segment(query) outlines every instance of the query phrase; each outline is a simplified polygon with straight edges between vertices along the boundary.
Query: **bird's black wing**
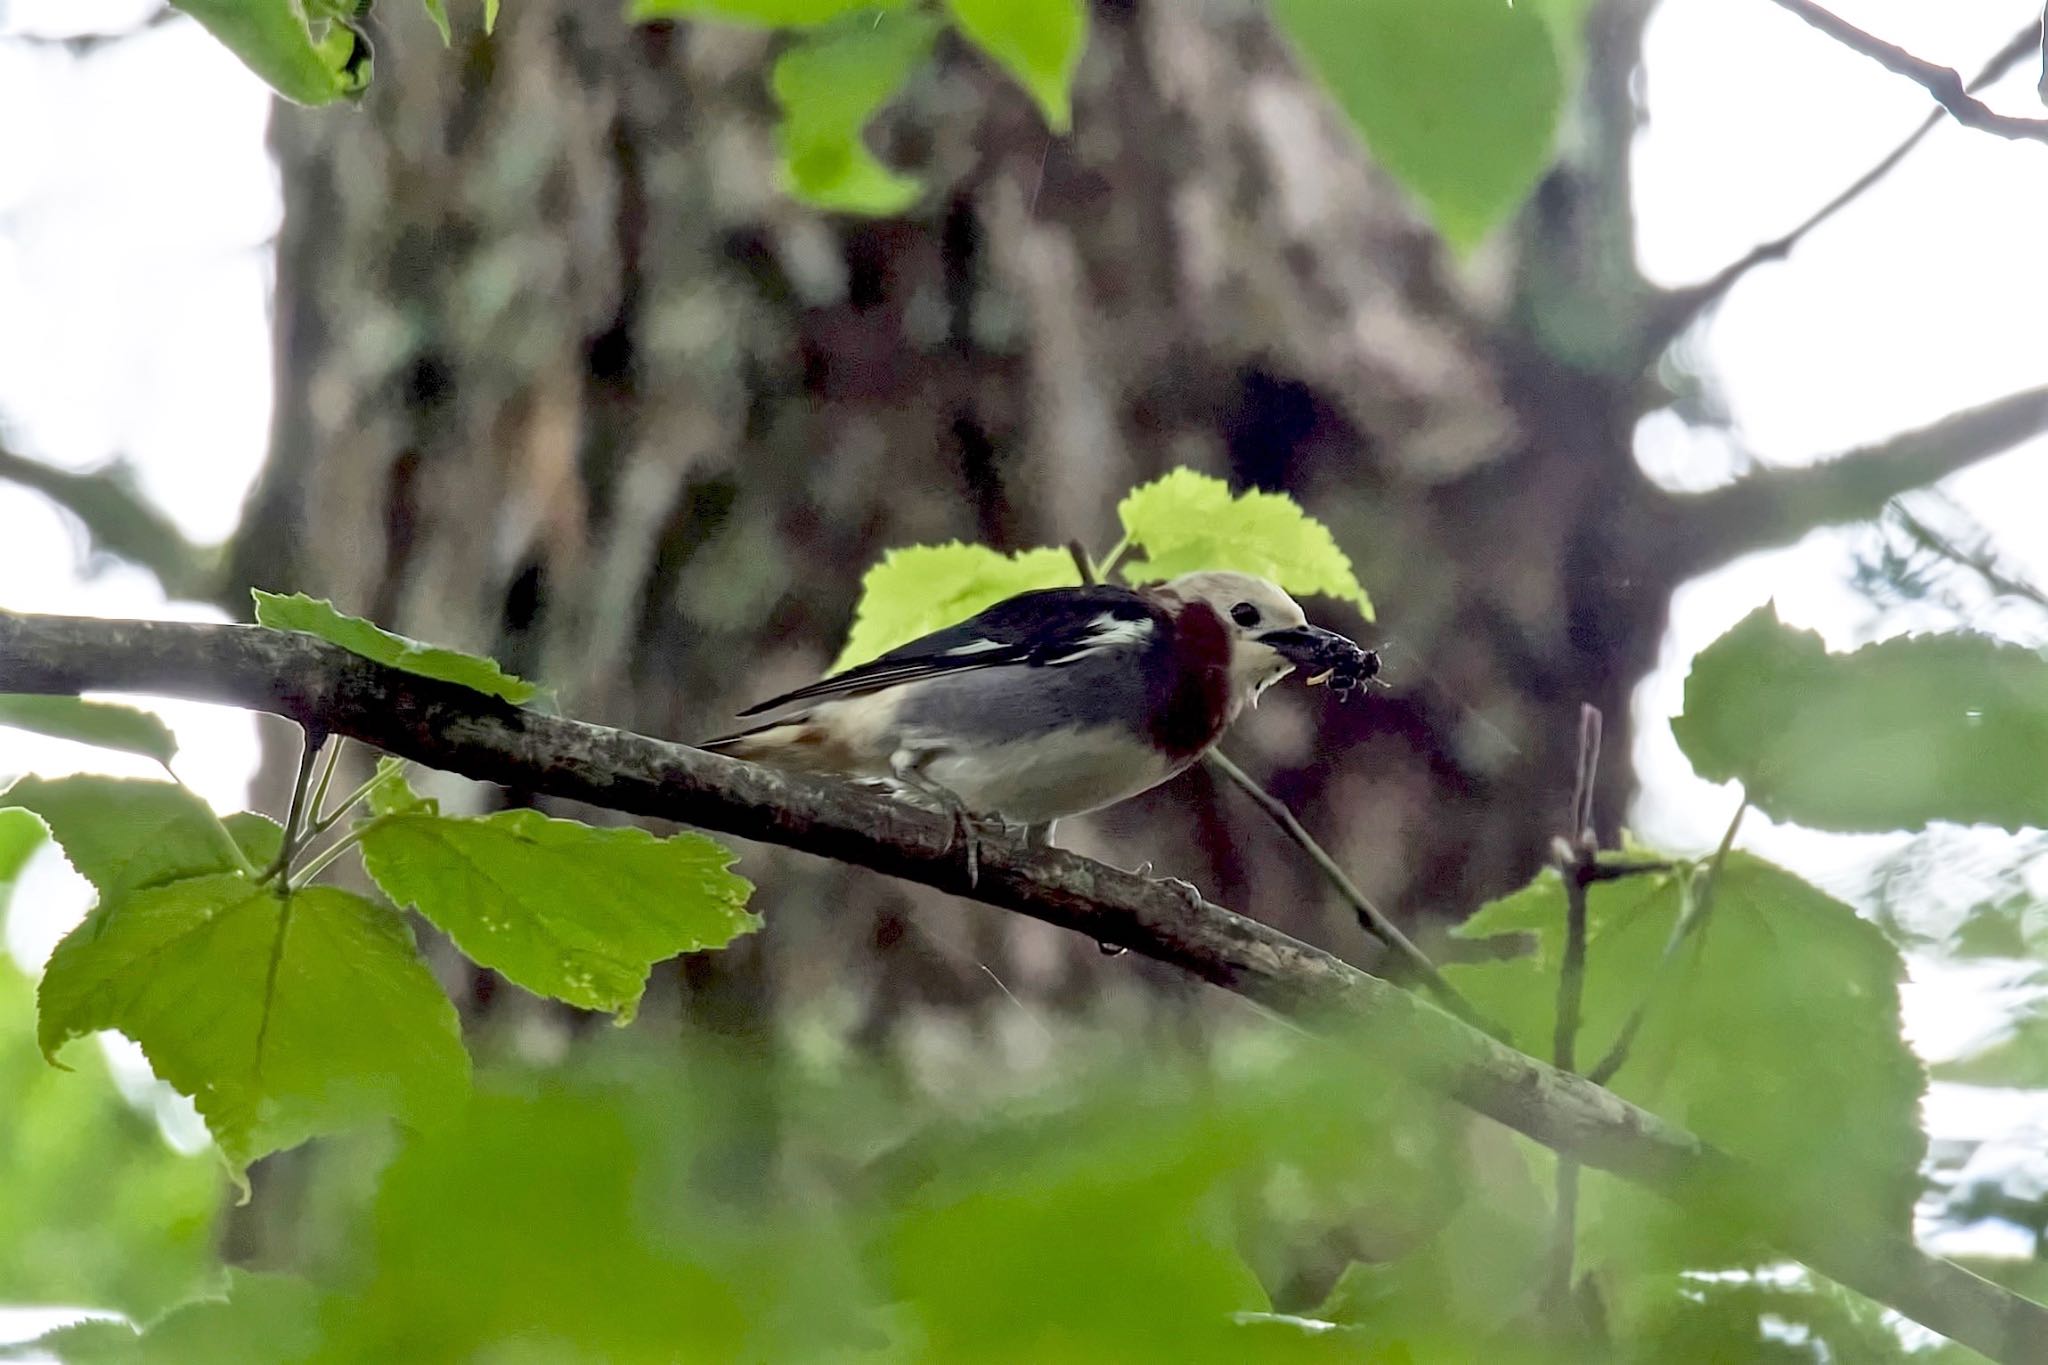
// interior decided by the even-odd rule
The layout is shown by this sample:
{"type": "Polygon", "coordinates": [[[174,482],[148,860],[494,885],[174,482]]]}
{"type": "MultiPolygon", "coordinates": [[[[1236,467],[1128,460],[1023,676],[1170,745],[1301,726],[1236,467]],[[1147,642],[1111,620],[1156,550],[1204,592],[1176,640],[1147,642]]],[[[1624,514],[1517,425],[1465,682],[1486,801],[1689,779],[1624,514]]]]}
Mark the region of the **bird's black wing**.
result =
{"type": "Polygon", "coordinates": [[[967,620],[923,636],[860,666],[746,708],[740,715],[750,716],[801,701],[855,695],[937,675],[1005,665],[1039,666],[1060,662],[1110,642],[1161,612],[1139,592],[1111,585],[1033,590],[1005,599],[967,620]]]}

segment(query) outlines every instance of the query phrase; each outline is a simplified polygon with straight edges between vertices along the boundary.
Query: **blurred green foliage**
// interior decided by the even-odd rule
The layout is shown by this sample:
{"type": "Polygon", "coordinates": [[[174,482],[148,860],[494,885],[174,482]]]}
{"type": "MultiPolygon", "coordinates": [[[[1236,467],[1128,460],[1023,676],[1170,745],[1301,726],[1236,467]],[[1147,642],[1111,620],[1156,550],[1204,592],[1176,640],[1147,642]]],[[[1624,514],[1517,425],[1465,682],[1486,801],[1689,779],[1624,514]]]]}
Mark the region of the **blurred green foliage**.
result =
{"type": "Polygon", "coordinates": [[[17,728],[144,756],[168,767],[178,748],[169,727],[155,714],[132,707],[71,697],[0,694],[0,727],[17,728]]]}
{"type": "MultiPolygon", "coordinates": [[[[928,1095],[875,1067],[811,1068],[698,1046],[667,1053],[629,1035],[595,1034],[567,1067],[491,1069],[453,1122],[404,1137],[373,1176],[348,1182],[326,1214],[328,1244],[298,1278],[236,1276],[222,1300],[181,1309],[142,1335],[100,1325],[50,1343],[74,1361],[300,1360],[679,1361],[1570,1361],[1587,1359],[1587,1341],[1547,1326],[1540,1300],[1549,1198],[1504,1134],[1417,1090],[1354,1049],[1262,1024],[1226,1032],[1205,1056],[1063,1028],[1057,1060],[1025,1083],[1013,1075],[955,1094],[928,1095]],[[1331,1286],[1329,1247],[1363,1256],[1331,1286]]],[[[1786,1271],[1706,1279],[1616,1265],[1604,1280],[1631,1327],[1612,1359],[1881,1360],[1909,1357],[1871,1305],[1786,1271]],[[1755,1354],[1690,1355],[1691,1343],[1755,1347],[1755,1354]],[[1804,1340],[1778,1336],[1776,1322],[1800,1324],[1804,1340]]]]}
{"type": "Polygon", "coordinates": [[[1701,774],[1713,780],[1740,779],[1751,802],[1773,816],[1822,829],[1853,831],[1920,829],[1935,821],[1993,824],[2008,829],[2048,827],[2048,660],[2035,650],[1985,636],[1951,633],[1894,638],[1848,653],[1829,653],[1816,633],[1785,627],[1769,605],[1751,614],[1697,657],[1687,682],[1685,713],[1673,722],[1680,744],[1701,774]]]}
{"type": "Polygon", "coordinates": [[[32,985],[0,950],[0,1163],[0,1303],[82,1304],[151,1317],[203,1288],[217,1276],[216,1231],[224,1187],[216,1161],[208,1156],[181,1156],[168,1147],[153,1117],[128,1104],[115,1088],[97,1049],[72,1052],[69,1073],[48,1067],[34,1039],[32,985]]]}
{"type": "MultiPolygon", "coordinates": [[[[1610,1088],[1780,1178],[1789,1204],[1902,1232],[1908,1230],[1925,1145],[1919,1122],[1923,1069],[1901,1037],[1897,988],[1904,972],[1898,953],[1875,926],[1809,884],[1749,854],[1733,852],[1707,887],[1705,872],[1687,867],[1597,883],[1589,888],[1584,1011],[1577,1050],[1588,1070],[1622,1041],[1633,1014],[1643,1011],[1610,1088]],[[1846,1139],[1840,1121],[1853,1113],[1856,1132],[1846,1139]]],[[[1697,1269],[1753,1263],[1766,1253],[1754,1236],[1754,1210],[1726,1208],[1721,1219],[1660,1204],[1603,1174],[1587,1173],[1579,1228],[1580,1260],[1594,1272],[1697,1269]]],[[[1539,946],[1529,957],[1449,966],[1445,973],[1484,1013],[1508,1026],[1514,1045],[1540,1056],[1550,1053],[1564,941],[1565,889],[1552,870],[1523,891],[1485,907],[1459,928],[1464,937],[1525,933],[1539,946]]]]}
{"type": "MultiPolygon", "coordinates": [[[[1552,159],[1554,136],[1584,54],[1580,28],[1588,0],[1276,0],[1272,18],[1381,163],[1416,196],[1439,231],[1461,250],[1471,248],[1518,207],[1552,159]]],[[[1087,0],[633,0],[624,11],[630,21],[709,21],[790,32],[769,79],[783,116],[778,134],[784,188],[821,209],[886,216],[911,210],[925,192],[921,181],[889,167],[866,146],[864,128],[928,61],[939,33],[951,29],[1027,91],[1052,134],[1065,135],[1072,126],[1072,86],[1088,41],[1087,0]]],[[[371,79],[370,49],[356,0],[176,0],[282,96],[306,105],[360,97],[371,79]]],[[[445,0],[420,0],[445,45],[453,37],[445,0]]],[[[482,28],[489,35],[498,20],[498,0],[484,0],[482,28]]]]}
{"type": "Polygon", "coordinates": [[[797,39],[780,54],[770,81],[783,117],[777,131],[785,189],[820,207],[869,214],[893,214],[907,209],[922,194],[922,182],[887,168],[866,146],[861,133],[874,114],[893,98],[925,60],[942,26],[937,17],[922,11],[850,15],[797,39]]]}
{"type": "Polygon", "coordinates": [[[1068,133],[1072,121],[1069,89],[1086,44],[1088,28],[1088,0],[945,0],[945,7],[964,36],[992,58],[1032,95],[1052,133],[1068,133]]]}
{"type": "Polygon", "coordinates": [[[1523,200],[1547,164],[1566,95],[1561,43],[1576,47],[1576,34],[1547,25],[1536,4],[1509,5],[1496,0],[1274,0],[1274,16],[1302,59],[1361,133],[1376,159],[1422,201],[1437,228],[1458,248],[1471,248],[1523,200]]]}

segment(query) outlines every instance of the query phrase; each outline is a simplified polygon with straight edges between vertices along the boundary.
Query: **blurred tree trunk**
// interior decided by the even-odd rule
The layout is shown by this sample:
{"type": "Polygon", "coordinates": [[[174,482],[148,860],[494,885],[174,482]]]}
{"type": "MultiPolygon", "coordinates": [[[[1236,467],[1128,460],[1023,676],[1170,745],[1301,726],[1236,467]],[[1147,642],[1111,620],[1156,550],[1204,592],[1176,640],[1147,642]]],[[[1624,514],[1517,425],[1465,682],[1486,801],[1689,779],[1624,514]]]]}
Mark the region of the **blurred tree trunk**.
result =
{"type": "MultiPolygon", "coordinates": [[[[1051,140],[1024,96],[965,51],[950,51],[877,130],[886,159],[927,177],[926,207],[898,222],[828,218],[776,191],[764,36],[726,28],[624,24],[614,4],[520,0],[493,37],[442,50],[412,6],[383,6],[376,83],[362,111],[277,114],[286,214],[278,261],[276,442],[235,552],[241,582],[325,593],[406,633],[486,652],[555,685],[566,712],[684,740],[717,731],[740,704],[814,676],[834,655],[865,568],[893,544],[963,538],[1003,545],[1114,540],[1114,500],[1131,483],[1181,463],[1296,494],[1335,528],[1381,607],[1392,689],[1344,708],[1299,689],[1277,691],[1230,745],[1325,837],[1368,890],[1405,914],[1454,917],[1530,876],[1565,819],[1580,702],[1607,712],[1609,761],[1598,807],[1610,831],[1627,792],[1628,696],[1651,662],[1682,561],[1630,452],[1634,420],[1655,397],[1637,341],[1650,300],[1631,268],[1624,168],[1639,5],[1598,12],[1590,92],[1555,171],[1516,227],[1472,261],[1454,261],[1291,65],[1254,4],[1103,0],[1080,78],[1074,135],[1051,140]]],[[[767,934],[684,975],[699,1008],[760,1024],[773,997],[804,1000],[870,1029],[907,1007],[1010,1009],[983,966],[1023,999],[1073,1004],[1143,970],[1011,916],[930,907],[923,893],[810,859],[751,850],[767,934]]],[[[1369,950],[1295,853],[1243,802],[1198,772],[1062,841],[1195,879],[1225,903],[1369,961],[1369,950]]],[[[1326,623],[1367,636],[1363,623],[1319,605],[1326,623]]]]}

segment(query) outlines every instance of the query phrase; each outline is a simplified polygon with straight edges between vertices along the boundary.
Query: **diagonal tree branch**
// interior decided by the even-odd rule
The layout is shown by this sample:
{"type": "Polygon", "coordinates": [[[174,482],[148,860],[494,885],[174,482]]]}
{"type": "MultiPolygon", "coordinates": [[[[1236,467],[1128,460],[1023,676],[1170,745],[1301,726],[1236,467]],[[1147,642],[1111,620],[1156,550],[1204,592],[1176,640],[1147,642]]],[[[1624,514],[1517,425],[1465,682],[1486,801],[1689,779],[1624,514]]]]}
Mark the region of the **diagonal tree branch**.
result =
{"type": "Polygon", "coordinates": [[[1971,94],[1957,71],[1926,60],[1856,27],[1811,0],[1774,0],[1779,5],[1846,46],[1923,86],[1956,121],[1970,127],[2011,139],[2048,141],[2048,120],[2000,114],[1971,94]]]}
{"type": "Polygon", "coordinates": [[[118,461],[101,469],[81,473],[55,467],[0,448],[0,479],[38,491],[76,517],[84,527],[95,549],[152,569],[170,596],[200,599],[211,598],[216,586],[219,549],[195,544],[136,488],[130,466],[118,461]]]}
{"type": "MultiPolygon", "coordinates": [[[[1888,176],[1946,117],[1946,111],[1937,104],[1914,131],[1865,172],[1788,232],[1758,245],[1702,282],[1670,291],[1659,299],[1646,323],[1647,354],[1654,359],[1686,327],[1726,296],[1736,283],[1762,264],[1787,259],[1805,238],[1888,176]]],[[[2039,47],[2048,37],[2039,21],[2020,30],[1971,80],[1967,88],[1974,92],[2001,77],[2039,47]]]]}
{"type": "Polygon", "coordinates": [[[1926,426],[1809,466],[1756,473],[1708,494],[1670,496],[1665,505],[1670,518],[1654,528],[1663,554],[1674,555],[1684,572],[1697,572],[1749,552],[1786,545],[1817,527],[1875,519],[1895,496],[1933,483],[1970,465],[2048,432],[2048,385],[1956,412],[1926,426]]]}
{"type": "Polygon", "coordinates": [[[472,778],[806,850],[985,902],[1136,951],[1354,1043],[1360,1033],[1391,1066],[1579,1163],[1605,1169],[1678,1201],[1735,1210],[1779,1248],[1828,1276],[2002,1362],[2048,1363],[2048,1310],[1916,1248],[1905,1230],[1860,1220],[1854,1210],[1803,1208],[1801,1195],[1610,1092],[1498,1043],[1415,996],[1257,922],[1071,853],[985,837],[977,882],[971,886],[945,820],[849,787],[783,773],[639,735],[518,709],[486,695],[387,668],[309,637],[252,627],[0,614],[0,690],[63,695],[84,690],[140,691],[262,710],[472,778]]]}

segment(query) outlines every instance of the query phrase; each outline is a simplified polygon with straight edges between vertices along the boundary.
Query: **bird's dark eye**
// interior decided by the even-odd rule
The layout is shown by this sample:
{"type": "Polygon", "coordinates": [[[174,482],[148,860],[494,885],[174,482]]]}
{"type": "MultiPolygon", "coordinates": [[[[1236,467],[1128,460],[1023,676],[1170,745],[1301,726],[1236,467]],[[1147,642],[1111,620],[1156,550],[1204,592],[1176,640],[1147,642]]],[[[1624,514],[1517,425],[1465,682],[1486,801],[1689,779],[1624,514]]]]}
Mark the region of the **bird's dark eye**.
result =
{"type": "Polygon", "coordinates": [[[1249,602],[1241,602],[1230,608],[1230,614],[1233,621],[1242,627],[1249,628],[1258,626],[1261,616],[1258,608],[1249,602]]]}

